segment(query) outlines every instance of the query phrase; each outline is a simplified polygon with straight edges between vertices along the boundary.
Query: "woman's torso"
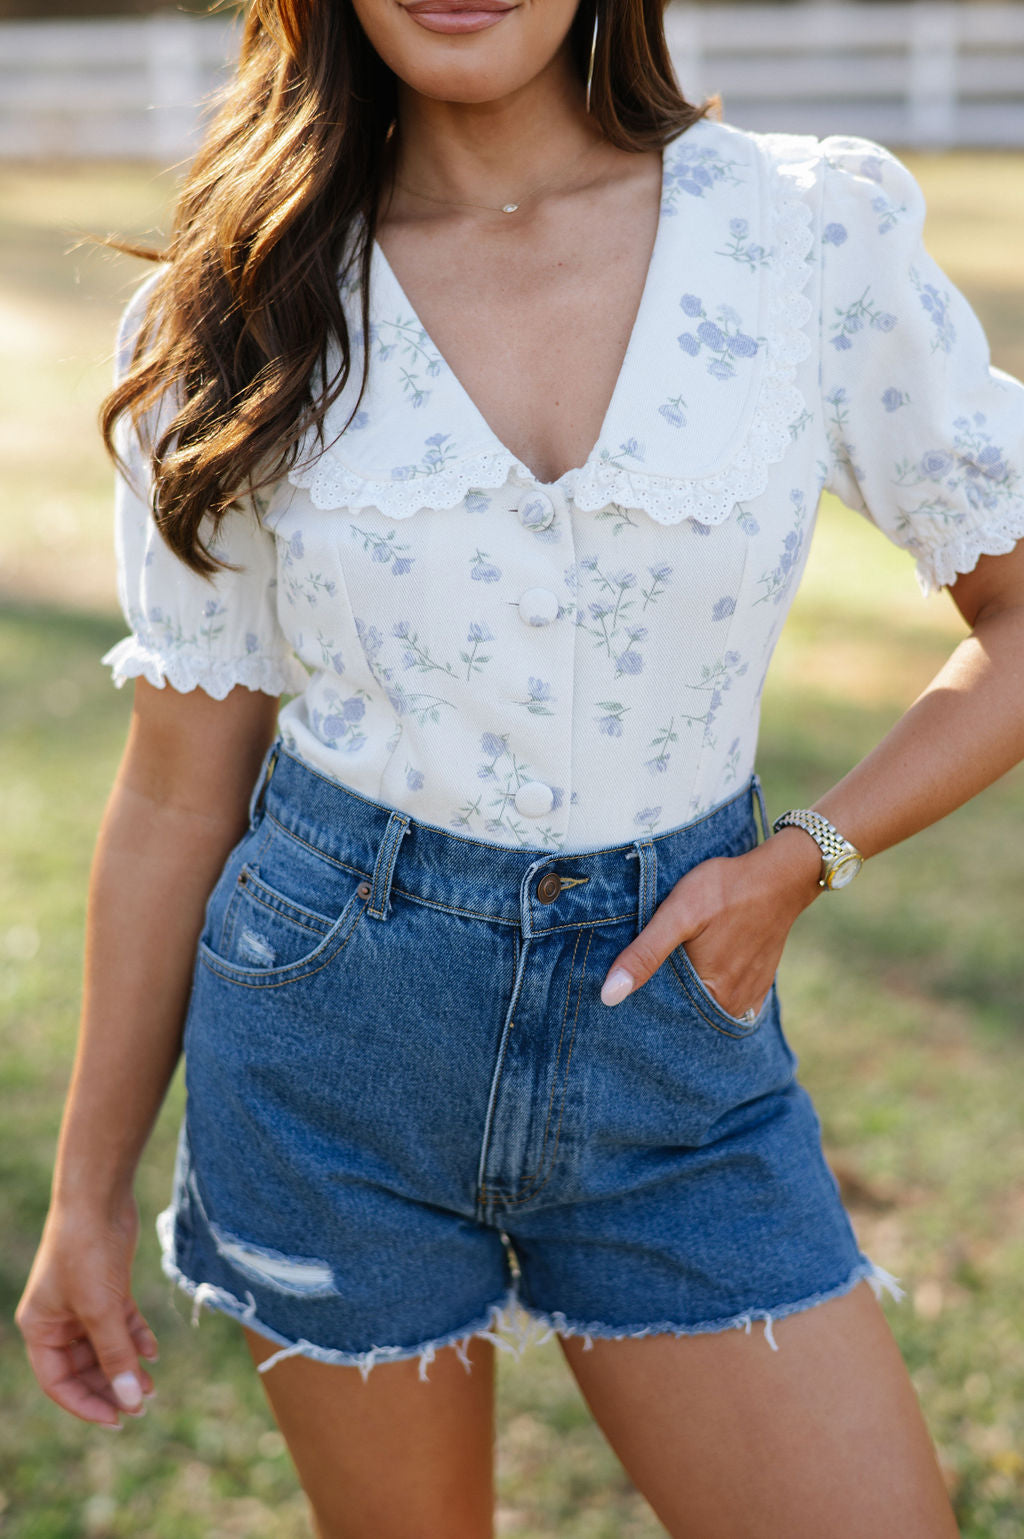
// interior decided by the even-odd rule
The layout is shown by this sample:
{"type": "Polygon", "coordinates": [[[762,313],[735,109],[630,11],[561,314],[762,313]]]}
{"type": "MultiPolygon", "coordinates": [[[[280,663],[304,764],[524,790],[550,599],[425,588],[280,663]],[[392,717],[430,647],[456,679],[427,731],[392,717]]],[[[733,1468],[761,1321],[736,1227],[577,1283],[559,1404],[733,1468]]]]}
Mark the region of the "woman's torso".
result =
{"type": "MultiPolygon", "coordinates": [[[[543,483],[494,432],[420,320],[379,247],[373,252],[370,385],[354,423],[332,449],[277,490],[263,514],[279,550],[278,611],[285,633],[314,675],[306,692],[282,709],[281,728],[288,747],[350,786],[446,828],[497,843],[578,850],[676,826],[723,799],[752,772],[762,680],[804,558],[825,460],[811,358],[798,392],[793,367],[813,349],[799,325],[813,310],[804,289],[813,211],[748,133],[703,121],[665,147],[660,218],[644,292],[600,431],[584,464],[543,483]]],[[[348,392],[329,416],[336,432],[352,405],[348,392]]],[[[346,311],[358,327],[358,296],[349,290],[346,311]]]]}

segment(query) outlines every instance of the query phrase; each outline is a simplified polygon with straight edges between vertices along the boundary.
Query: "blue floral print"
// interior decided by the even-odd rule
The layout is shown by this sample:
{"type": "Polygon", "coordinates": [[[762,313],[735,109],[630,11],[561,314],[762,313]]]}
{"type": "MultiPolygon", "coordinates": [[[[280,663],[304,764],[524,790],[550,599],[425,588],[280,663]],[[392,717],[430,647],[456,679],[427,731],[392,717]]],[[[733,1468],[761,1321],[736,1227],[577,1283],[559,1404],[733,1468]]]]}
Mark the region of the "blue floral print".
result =
{"type": "Polygon", "coordinates": [[[934,284],[922,281],[916,269],[912,268],[910,272],[911,281],[917,291],[921,305],[928,314],[935,329],[935,333],[932,339],[932,351],[940,350],[946,353],[950,352],[956,339],[956,329],[950,314],[950,296],[948,292],[941,292],[934,284]]]}
{"type": "Polygon", "coordinates": [[[421,384],[421,371],[431,378],[436,378],[442,372],[442,360],[433,347],[426,332],[415,317],[399,316],[371,324],[370,339],[378,363],[387,363],[395,353],[406,362],[400,367],[401,388],[414,408],[424,407],[431,392],[421,384]]]}
{"type": "Polygon", "coordinates": [[[742,323],[740,315],[729,305],[718,305],[715,320],[710,320],[701,300],[696,295],[686,294],[680,302],[685,314],[692,318],[703,318],[694,332],[686,331],[678,336],[678,344],[683,351],[694,358],[705,348],[713,355],[707,361],[707,372],[719,380],[731,380],[736,374],[736,360],[746,360],[755,356],[765,339],[755,339],[741,329],[742,323]]]}
{"type": "Polygon", "coordinates": [[[455,446],[449,434],[436,433],[428,436],[425,440],[425,451],[418,464],[407,464],[394,467],[391,472],[392,479],[396,481],[406,481],[440,474],[449,462],[457,457],[455,446]]]}
{"type": "MultiPolygon", "coordinates": [[[[470,830],[482,823],[485,833],[506,835],[505,841],[522,846],[536,844],[547,848],[558,842],[550,824],[536,828],[534,821],[517,817],[514,800],[516,791],[526,782],[535,778],[528,764],[521,760],[510,745],[510,735],[485,732],[480,739],[480,751],[483,756],[476,767],[477,778],[487,783],[487,790],[463,804],[451,821],[453,827],[470,830]]],[[[564,805],[564,787],[551,787],[553,798],[552,812],[564,805]]]]}
{"type": "Polygon", "coordinates": [[[406,554],[411,548],[409,544],[398,542],[396,531],[390,530],[385,533],[361,528],[353,524],[349,526],[351,531],[362,540],[364,551],[370,554],[373,562],[389,564],[393,576],[406,575],[411,569],[415,558],[406,554]]]}
{"type": "Polygon", "coordinates": [[[414,669],[425,673],[437,671],[443,672],[454,678],[456,674],[452,664],[448,662],[438,662],[431,654],[428,646],[420,641],[418,636],[407,620],[395,622],[392,629],[392,635],[403,642],[402,655],[402,664],[405,669],[414,669]]]}
{"type": "Polygon", "coordinates": [[[833,347],[840,351],[850,349],[853,345],[851,338],[864,330],[866,326],[882,332],[889,332],[897,325],[897,317],[889,312],[880,310],[870,298],[870,284],[858,298],[844,309],[836,307],[837,318],[830,327],[834,334],[830,339],[833,347]]]}
{"type": "Polygon", "coordinates": [[[678,742],[678,735],[674,729],[675,718],[673,717],[667,725],[660,727],[649,746],[657,751],[653,757],[645,761],[645,766],[651,774],[662,774],[667,771],[671,757],[670,746],[678,742]]]}
{"type": "Polygon", "coordinates": [[[904,461],[897,464],[894,484],[901,487],[928,485],[943,489],[941,493],[918,505],[914,510],[917,515],[926,512],[941,518],[963,521],[962,503],[978,511],[996,512],[1015,496],[1020,482],[1020,475],[1010,467],[1004,451],[984,429],[987,420],[984,414],[976,413],[972,419],[958,418],[954,424],[952,451],[940,448],[929,449],[916,462],[904,461]],[[958,501],[951,501],[947,493],[954,494],[958,501]]]}
{"type": "Polygon", "coordinates": [[[475,581],[490,583],[498,581],[501,577],[501,569],[492,563],[486,554],[477,549],[471,560],[470,577],[475,581]]]}
{"type": "Polygon", "coordinates": [[[348,754],[356,753],[366,745],[367,737],[360,725],[365,715],[367,695],[361,690],[346,698],[342,698],[336,691],[329,689],[323,693],[323,699],[328,708],[326,714],[314,707],[312,718],[314,729],[330,747],[348,754]]]}
{"type": "Polygon", "coordinates": [[[725,250],[719,249],[716,254],[726,256],[746,266],[753,272],[768,264],[771,256],[764,246],[750,239],[749,220],[739,217],[734,217],[729,222],[729,243],[725,250]]]}
{"type": "Polygon", "coordinates": [[[803,547],[807,510],[805,494],[802,489],[795,488],[790,491],[790,503],[793,510],[794,525],[785,533],[781,551],[774,569],[762,575],[759,581],[764,590],[755,603],[771,602],[777,605],[788,590],[798,567],[803,547]]]}
{"type": "Polygon", "coordinates": [[[726,158],[709,148],[695,149],[685,144],[664,170],[662,209],[663,214],[672,215],[677,211],[679,194],[683,193],[696,198],[703,198],[720,184],[737,185],[746,180],[739,161],[726,158]]]}
{"type": "Polygon", "coordinates": [[[465,679],[469,679],[474,671],[480,671],[491,659],[490,654],[479,654],[479,646],[495,639],[493,634],[486,625],[480,622],[471,622],[466,639],[470,649],[460,651],[460,658],[466,665],[465,679]]]}
{"type": "Polygon", "coordinates": [[[624,729],[624,718],[630,708],[621,702],[615,701],[598,701],[598,705],[603,714],[596,718],[599,731],[608,737],[622,738],[624,729]]]}
{"type": "Polygon", "coordinates": [[[555,714],[551,707],[553,699],[551,684],[536,677],[531,676],[528,680],[528,691],[525,698],[519,699],[516,703],[526,708],[531,714],[551,716],[555,714]]]}
{"type": "Polygon", "coordinates": [[[658,407],[659,414],[672,426],[676,428],[682,428],[687,425],[686,410],[686,402],[682,396],[670,397],[658,407]]]}
{"type": "Polygon", "coordinates": [[[883,192],[872,198],[872,209],[878,217],[878,232],[883,235],[889,232],[896,224],[901,216],[907,212],[906,205],[893,203],[883,192]]]}

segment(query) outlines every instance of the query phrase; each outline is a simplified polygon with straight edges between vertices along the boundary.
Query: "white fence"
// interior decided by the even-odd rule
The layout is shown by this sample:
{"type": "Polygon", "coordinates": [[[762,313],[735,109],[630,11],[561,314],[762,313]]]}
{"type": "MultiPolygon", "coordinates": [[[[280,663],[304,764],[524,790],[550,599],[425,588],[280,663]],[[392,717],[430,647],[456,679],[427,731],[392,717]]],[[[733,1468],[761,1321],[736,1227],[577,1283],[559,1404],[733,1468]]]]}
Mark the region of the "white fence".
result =
{"type": "MultiPolygon", "coordinates": [[[[786,5],[689,5],[673,0],[666,15],[670,45],[683,88],[691,99],[720,91],[727,119],[745,127],[817,133],[852,132],[909,148],[965,146],[1024,147],[1024,5],[915,0],[911,3],[798,3],[786,5]]],[[[145,19],[0,23],[0,157],[130,157],[170,163],[188,155],[196,140],[200,104],[222,77],[238,40],[236,22],[164,12],[145,19]]]]}
{"type": "Polygon", "coordinates": [[[961,146],[1024,147],[1024,4],[948,4],[938,0],[917,3],[670,6],[667,15],[668,38],[680,80],[689,97],[722,92],[726,118],[744,127],[821,134],[836,132],[860,133],[888,144],[922,149],[961,146]]]}

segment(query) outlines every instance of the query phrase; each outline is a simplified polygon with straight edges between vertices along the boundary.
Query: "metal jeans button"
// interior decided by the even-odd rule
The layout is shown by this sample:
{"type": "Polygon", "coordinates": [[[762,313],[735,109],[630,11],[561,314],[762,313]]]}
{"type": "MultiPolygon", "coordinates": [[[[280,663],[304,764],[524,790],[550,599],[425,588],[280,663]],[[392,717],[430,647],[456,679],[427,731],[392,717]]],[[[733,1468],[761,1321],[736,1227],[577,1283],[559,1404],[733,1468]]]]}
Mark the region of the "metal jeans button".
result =
{"type": "Polygon", "coordinates": [[[537,898],[543,903],[547,904],[553,902],[558,896],[562,886],[561,879],[556,872],[547,872],[539,881],[537,887],[537,898]]]}

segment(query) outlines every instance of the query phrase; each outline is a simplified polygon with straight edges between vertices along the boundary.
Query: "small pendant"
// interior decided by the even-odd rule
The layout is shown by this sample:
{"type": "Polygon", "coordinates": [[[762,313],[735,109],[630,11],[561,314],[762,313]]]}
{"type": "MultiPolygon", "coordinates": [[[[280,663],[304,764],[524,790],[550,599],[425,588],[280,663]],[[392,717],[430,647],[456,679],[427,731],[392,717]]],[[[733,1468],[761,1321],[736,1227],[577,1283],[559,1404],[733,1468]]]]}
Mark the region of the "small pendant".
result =
{"type": "Polygon", "coordinates": [[[515,203],[511,203],[503,206],[501,210],[503,213],[510,214],[516,212],[518,209],[519,205],[515,203]]]}

